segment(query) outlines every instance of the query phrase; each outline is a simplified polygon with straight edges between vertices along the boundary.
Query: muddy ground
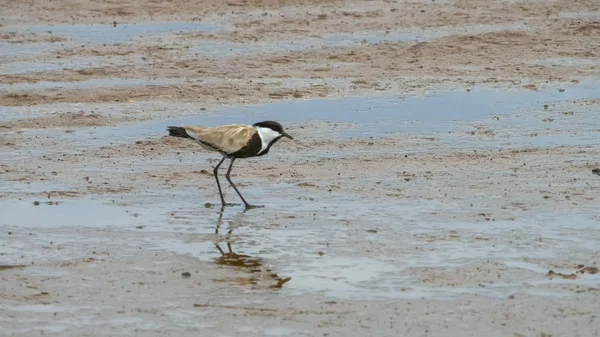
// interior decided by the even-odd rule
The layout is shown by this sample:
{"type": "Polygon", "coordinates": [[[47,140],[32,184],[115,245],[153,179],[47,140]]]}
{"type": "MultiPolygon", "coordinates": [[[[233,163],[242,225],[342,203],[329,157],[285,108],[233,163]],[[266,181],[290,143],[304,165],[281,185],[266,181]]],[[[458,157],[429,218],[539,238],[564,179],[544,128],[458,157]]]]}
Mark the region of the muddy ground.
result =
{"type": "MultiPolygon", "coordinates": [[[[0,16],[0,336],[201,336],[351,336],[599,336],[600,250],[600,7],[596,1],[296,1],[61,1],[16,1],[4,3],[0,16]],[[186,141],[165,136],[167,125],[192,124],[252,123],[267,119],[279,120],[295,139],[279,141],[265,158],[236,161],[232,176],[249,202],[266,206],[246,211],[239,205],[221,210],[212,170],[219,158],[186,141]]],[[[229,186],[224,191],[229,202],[241,202],[229,186]]]]}

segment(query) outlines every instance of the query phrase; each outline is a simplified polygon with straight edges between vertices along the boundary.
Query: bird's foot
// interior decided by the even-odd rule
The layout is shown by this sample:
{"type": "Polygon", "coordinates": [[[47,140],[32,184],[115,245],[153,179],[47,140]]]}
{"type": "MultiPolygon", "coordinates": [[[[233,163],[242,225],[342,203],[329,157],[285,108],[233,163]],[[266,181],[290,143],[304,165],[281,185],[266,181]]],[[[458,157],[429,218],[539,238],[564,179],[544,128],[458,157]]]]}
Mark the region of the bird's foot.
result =
{"type": "Polygon", "coordinates": [[[245,207],[247,209],[262,208],[264,208],[264,205],[256,205],[246,204],[245,207]]]}

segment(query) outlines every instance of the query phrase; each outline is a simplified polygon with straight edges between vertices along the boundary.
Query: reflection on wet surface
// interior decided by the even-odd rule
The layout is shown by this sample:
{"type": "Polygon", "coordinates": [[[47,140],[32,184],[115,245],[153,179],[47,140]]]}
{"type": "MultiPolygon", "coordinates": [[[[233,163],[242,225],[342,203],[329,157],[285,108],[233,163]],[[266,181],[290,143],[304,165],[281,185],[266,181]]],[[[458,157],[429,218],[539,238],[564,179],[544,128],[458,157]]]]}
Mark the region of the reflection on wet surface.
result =
{"type": "MultiPolygon", "coordinates": [[[[270,269],[265,267],[261,258],[248,255],[235,253],[232,248],[231,235],[234,229],[228,229],[224,237],[228,251],[224,251],[218,243],[214,243],[216,248],[220,253],[222,255],[214,260],[215,264],[236,268],[250,273],[248,277],[236,279],[237,283],[244,284],[256,284],[260,280],[261,276],[265,277],[272,281],[269,286],[271,288],[280,288],[292,278],[288,277],[283,278],[279,276],[270,269]]],[[[223,223],[222,219],[224,210],[220,211],[215,230],[215,234],[219,235],[219,229],[223,223]]],[[[246,210],[236,216],[238,219],[246,213],[246,210]]]]}
{"type": "MultiPolygon", "coordinates": [[[[218,243],[215,244],[215,246],[219,251],[222,255],[214,261],[218,264],[237,267],[260,267],[262,264],[259,258],[241,254],[237,254],[233,252],[230,240],[231,233],[233,232],[233,229],[229,229],[225,237],[228,252],[223,251],[218,243]]],[[[219,217],[215,229],[215,234],[219,235],[219,230],[223,222],[222,223],[223,210],[219,213],[219,217]]]]}
{"type": "MultiPolygon", "coordinates": [[[[419,298],[452,298],[461,294],[477,294],[502,298],[508,293],[518,291],[530,293],[545,291],[543,287],[564,284],[595,286],[600,282],[599,274],[581,274],[576,280],[546,277],[549,267],[536,263],[534,259],[581,258],[577,263],[588,263],[583,255],[573,256],[572,246],[576,244],[579,252],[590,252],[596,249],[600,233],[592,230],[600,224],[592,214],[584,215],[566,211],[522,217],[516,221],[477,222],[469,221],[450,222],[436,215],[454,211],[461,205],[445,200],[375,200],[342,193],[311,191],[311,199],[297,198],[295,185],[273,184],[268,186],[245,187],[249,196],[260,195],[267,208],[243,211],[241,207],[226,208],[223,212],[204,207],[205,198],[195,189],[154,191],[150,194],[128,195],[122,203],[123,195],[114,198],[78,198],[53,197],[49,199],[0,200],[2,231],[13,233],[0,239],[3,265],[22,265],[41,259],[46,250],[28,249],[30,244],[40,245],[39,238],[23,235],[52,228],[54,234],[44,240],[59,242],[94,242],[94,237],[81,237],[74,228],[102,231],[109,229],[123,232],[122,253],[141,246],[154,253],[168,251],[193,257],[229,269],[231,276],[213,280],[238,285],[259,285],[283,289],[289,295],[319,294],[335,298],[364,299],[419,298]],[[495,261],[502,280],[481,285],[468,281],[481,273],[473,268],[483,261],[495,261]],[[459,285],[449,286],[438,281],[434,275],[441,272],[446,274],[465,273],[459,285]]],[[[53,258],[73,259],[72,252],[67,249],[53,252],[53,258]]],[[[569,292],[562,291],[554,296],[568,296],[569,292]]]]}

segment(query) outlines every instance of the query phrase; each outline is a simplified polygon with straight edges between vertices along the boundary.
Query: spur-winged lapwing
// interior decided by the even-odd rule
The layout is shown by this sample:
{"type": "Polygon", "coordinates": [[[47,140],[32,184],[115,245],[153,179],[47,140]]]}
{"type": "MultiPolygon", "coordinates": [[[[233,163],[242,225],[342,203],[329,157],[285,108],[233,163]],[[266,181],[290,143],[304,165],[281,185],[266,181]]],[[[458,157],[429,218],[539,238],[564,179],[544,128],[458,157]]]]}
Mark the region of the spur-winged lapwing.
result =
{"type": "Polygon", "coordinates": [[[223,157],[213,170],[222,203],[222,207],[228,206],[233,204],[226,204],[223,196],[218,177],[218,170],[220,166],[226,158],[230,158],[231,161],[225,177],[243,201],[246,208],[262,207],[248,204],[232,181],[230,175],[235,159],[253,157],[266,155],[273,144],[283,137],[294,139],[290,135],[286,133],[280,123],[272,121],[263,121],[252,125],[234,124],[223,125],[214,127],[196,126],[183,125],[179,127],[173,126],[168,127],[169,135],[172,136],[191,139],[195,141],[204,149],[221,153],[223,157]]]}

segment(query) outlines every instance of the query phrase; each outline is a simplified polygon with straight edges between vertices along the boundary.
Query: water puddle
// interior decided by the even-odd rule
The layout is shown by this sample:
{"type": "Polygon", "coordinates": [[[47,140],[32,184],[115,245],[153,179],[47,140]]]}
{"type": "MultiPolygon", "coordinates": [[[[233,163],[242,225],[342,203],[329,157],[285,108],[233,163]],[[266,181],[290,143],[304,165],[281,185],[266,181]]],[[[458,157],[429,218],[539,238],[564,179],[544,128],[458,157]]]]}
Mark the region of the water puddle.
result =
{"type": "Polygon", "coordinates": [[[48,191],[70,191],[71,189],[68,185],[58,184],[51,182],[47,182],[43,181],[41,182],[6,182],[0,185],[0,193],[36,193],[48,191]]]}
{"type": "Polygon", "coordinates": [[[560,13],[560,17],[562,18],[575,19],[589,19],[591,20],[600,19],[600,11],[586,11],[582,12],[566,12],[560,13]]]}
{"type": "MultiPolygon", "coordinates": [[[[273,327],[269,328],[266,328],[263,333],[267,336],[283,336],[304,334],[305,335],[310,335],[311,333],[310,331],[306,330],[300,330],[292,329],[281,327],[273,327]]],[[[260,333],[262,331],[255,331],[260,333]]]]}
{"type": "Polygon", "coordinates": [[[1,207],[3,211],[0,220],[0,225],[21,228],[92,227],[102,228],[107,227],[122,227],[126,226],[134,228],[140,225],[148,225],[153,221],[161,221],[162,210],[157,208],[153,209],[148,209],[136,207],[124,207],[106,200],[97,200],[86,198],[72,199],[39,197],[19,200],[0,200],[1,207]]]}
{"type": "Polygon", "coordinates": [[[600,66],[600,60],[586,58],[564,57],[556,57],[554,58],[549,58],[537,60],[528,62],[532,64],[543,65],[571,66],[600,66]]]}
{"type": "Polygon", "coordinates": [[[29,83],[25,82],[10,84],[0,84],[0,90],[10,92],[14,92],[50,89],[75,89],[101,87],[129,86],[144,85],[148,86],[157,85],[165,85],[181,83],[181,79],[160,79],[110,78],[96,78],[94,79],[71,82],[39,81],[41,82],[29,83]]]}
{"type": "MultiPolygon", "coordinates": [[[[552,246],[542,250],[534,245],[524,246],[528,239],[517,239],[517,242],[498,244],[482,244],[461,239],[454,242],[438,241],[431,242],[407,240],[400,237],[400,229],[382,233],[386,238],[373,238],[381,248],[376,257],[370,259],[358,256],[350,258],[332,252],[328,249],[323,257],[301,262],[300,259],[288,262],[281,273],[290,276],[293,280],[285,286],[289,292],[297,294],[315,292],[332,297],[358,299],[423,298],[450,298],[463,294],[474,294],[500,298],[505,298],[508,293],[519,291],[534,294],[541,290],[538,286],[577,285],[596,287],[600,279],[597,275],[584,275],[575,280],[547,279],[547,270],[538,266],[526,268],[529,273],[518,273],[524,266],[518,259],[531,258],[560,258],[568,255],[574,241],[584,243],[589,251],[593,251],[594,238],[585,238],[585,233],[566,235],[561,240],[555,236],[566,228],[560,221],[548,222],[530,222],[526,221],[517,223],[523,228],[504,231],[506,235],[516,237],[536,235],[552,242],[552,246]],[[446,287],[434,284],[428,285],[411,275],[411,271],[438,266],[452,275],[453,266],[458,269],[455,273],[461,273],[461,267],[473,263],[478,260],[497,261],[501,263],[506,259],[513,259],[505,264],[510,269],[517,269],[514,276],[508,276],[508,271],[501,271],[503,281],[486,284],[484,288],[476,284],[470,284],[469,277],[476,277],[477,272],[464,271],[465,285],[456,287],[446,287]],[[410,248],[398,251],[395,247],[401,245],[410,248]],[[416,250],[415,246],[426,248],[416,250]],[[550,227],[543,230],[544,225],[550,227]]],[[[598,222],[587,217],[577,226],[588,227],[598,226],[598,222]]],[[[361,255],[356,251],[365,251],[363,246],[347,242],[347,247],[355,246],[352,251],[345,254],[361,255]]],[[[491,231],[480,228],[471,233],[481,235],[493,235],[491,231]]],[[[573,296],[568,291],[545,296],[573,296]]],[[[426,221],[412,227],[421,229],[430,226],[426,221]]],[[[461,236],[470,234],[461,230],[461,236]]],[[[329,247],[334,244],[329,239],[329,247]]]]}
{"type": "Polygon", "coordinates": [[[25,55],[29,55],[40,54],[53,48],[60,46],[54,43],[12,43],[0,42],[0,56],[7,57],[21,57],[25,55]]]}
{"type": "Polygon", "coordinates": [[[426,30],[420,29],[405,29],[386,32],[382,31],[372,31],[352,33],[340,33],[326,34],[320,38],[308,38],[300,40],[250,43],[204,40],[194,43],[188,51],[194,54],[200,54],[212,57],[226,57],[246,55],[256,53],[276,53],[298,51],[307,49],[329,47],[329,48],[346,47],[362,44],[374,44],[388,42],[421,42],[459,34],[477,34],[502,31],[521,31],[527,29],[526,25],[518,24],[506,24],[502,25],[475,25],[459,27],[449,27],[445,29],[426,30]]]}
{"type": "Polygon", "coordinates": [[[344,132],[343,136],[378,136],[386,133],[402,131],[423,132],[438,132],[451,131],[454,121],[473,121],[489,115],[500,115],[509,114],[519,108],[566,100],[600,97],[600,85],[595,82],[585,84],[564,86],[565,92],[559,92],[556,87],[537,91],[475,89],[471,92],[461,91],[443,91],[431,93],[424,96],[404,97],[356,97],[340,99],[323,99],[274,103],[266,105],[234,108],[228,111],[243,110],[247,113],[262,118],[274,118],[294,122],[300,122],[306,120],[328,120],[338,122],[347,122],[360,123],[360,128],[344,132]]]}
{"type": "Polygon", "coordinates": [[[0,74],[8,75],[13,74],[19,74],[52,71],[73,70],[78,70],[97,67],[105,67],[117,64],[124,64],[122,60],[117,61],[105,56],[90,56],[88,57],[79,57],[55,59],[50,61],[14,62],[0,64],[0,74]]]}
{"type": "Polygon", "coordinates": [[[214,24],[198,22],[186,22],[173,21],[169,22],[149,22],[130,24],[79,24],[67,25],[69,24],[18,26],[6,26],[1,29],[5,31],[17,31],[22,30],[41,33],[50,33],[55,35],[68,37],[79,42],[98,43],[121,43],[147,35],[150,35],[173,32],[198,31],[214,31],[222,28],[214,24]]]}
{"type": "Polygon", "coordinates": [[[271,80],[259,79],[253,82],[259,83],[272,84],[277,84],[287,88],[293,89],[308,88],[323,86],[334,86],[338,88],[349,88],[352,84],[351,80],[346,78],[329,78],[319,79],[297,78],[285,78],[277,80],[278,79],[271,80]]]}
{"type": "MultiPolygon", "coordinates": [[[[600,238],[595,230],[600,224],[592,212],[554,212],[527,217],[515,221],[480,223],[461,221],[448,222],[433,215],[456,210],[459,205],[446,201],[409,199],[381,201],[335,192],[311,192],[311,198],[298,197],[297,186],[290,184],[256,184],[242,188],[244,195],[252,202],[267,206],[260,209],[245,211],[240,207],[230,207],[222,213],[216,208],[206,208],[203,203],[218,201],[217,195],[207,198],[192,187],[165,190],[147,191],[142,194],[101,197],[0,200],[0,227],[3,232],[37,233],[36,229],[47,232],[45,239],[57,242],[94,242],[93,231],[108,229],[131,233],[120,246],[125,250],[141,247],[155,253],[167,251],[196,258],[239,275],[236,279],[240,286],[264,282],[289,294],[316,294],[345,299],[436,298],[451,298],[465,293],[501,297],[530,285],[570,284],[568,280],[548,280],[540,267],[523,261],[527,259],[539,259],[572,257],[573,244],[583,251],[594,251],[600,238]],[[418,275],[428,268],[457,268],[482,261],[498,261],[511,270],[526,270],[525,276],[503,277],[502,281],[482,288],[468,283],[469,275],[463,285],[448,287],[423,282],[418,275]],[[492,237],[494,241],[472,239],[478,237],[492,237]],[[531,239],[543,237],[544,246],[531,239]],[[78,240],[77,235],[87,236],[78,240]]],[[[0,243],[0,249],[9,263],[22,263],[19,258],[26,247],[26,241],[19,240],[9,244],[0,243]],[[24,245],[20,250],[9,249],[18,243],[24,245]]],[[[590,284],[598,281],[596,274],[579,278],[577,284],[590,284]]],[[[69,251],[56,251],[57,256],[67,259],[69,251]]],[[[29,249],[27,255],[48,254],[45,250],[37,253],[29,249]]],[[[232,191],[227,190],[227,199],[236,198],[232,191]]],[[[531,286],[530,291],[544,291],[531,286]]]]}
{"type": "Polygon", "coordinates": [[[359,127],[339,132],[338,137],[358,137],[379,136],[399,132],[445,132],[454,130],[458,121],[473,121],[489,115],[500,115],[509,114],[519,108],[540,105],[550,102],[600,97],[600,85],[595,82],[585,84],[562,86],[566,90],[560,93],[556,87],[537,91],[521,90],[500,90],[478,89],[470,92],[462,91],[444,91],[432,93],[424,96],[404,97],[358,97],[277,102],[268,104],[239,106],[223,109],[216,114],[168,121],[151,121],[138,124],[88,130],[90,136],[99,139],[111,139],[111,141],[130,141],[137,138],[163,134],[166,126],[183,124],[214,125],[230,123],[253,123],[260,120],[275,119],[283,123],[325,120],[329,121],[357,123],[359,127]]]}
{"type": "MultiPolygon", "coordinates": [[[[167,33],[194,31],[212,31],[226,29],[210,23],[173,21],[171,22],[150,22],[130,24],[85,24],[27,25],[13,25],[0,27],[0,31],[9,32],[18,32],[49,33],[53,35],[70,38],[68,41],[28,43],[12,43],[0,42],[0,56],[9,57],[38,56],[53,50],[79,45],[83,42],[90,43],[104,43],[115,44],[122,43],[145,36],[167,33]]],[[[57,66],[48,65],[49,69],[57,66]]],[[[40,69],[33,64],[32,68],[40,69]]]]}
{"type": "MultiPolygon", "coordinates": [[[[261,120],[277,120],[283,123],[298,123],[312,121],[324,121],[354,123],[355,127],[334,132],[336,137],[377,137],[402,132],[437,133],[441,135],[438,141],[445,141],[444,132],[472,130],[472,126],[465,126],[465,122],[476,121],[487,116],[503,116],[497,124],[510,123],[522,128],[524,124],[531,128],[546,128],[550,125],[539,119],[504,118],[524,109],[540,109],[543,105],[579,99],[600,97],[600,85],[594,81],[575,84],[559,85],[537,90],[516,89],[512,90],[476,89],[469,92],[462,90],[433,92],[422,96],[399,97],[389,96],[358,97],[286,101],[255,105],[243,105],[201,112],[201,116],[169,120],[158,120],[104,127],[79,128],[73,133],[65,133],[60,130],[24,130],[24,134],[41,136],[51,132],[57,133],[59,138],[77,142],[78,148],[116,145],[146,138],[164,135],[167,126],[184,124],[201,125],[215,125],[231,123],[254,123],[261,120]]],[[[572,144],[599,144],[599,139],[583,132],[573,135],[543,135],[536,137],[514,135],[515,138],[496,138],[488,145],[493,146],[520,141],[530,144],[572,144]]],[[[174,104],[168,107],[164,102],[138,102],[134,104],[118,105],[94,105],[96,113],[103,113],[103,108],[110,108],[112,113],[121,110],[131,109],[135,106],[143,106],[150,112],[155,104],[160,109],[172,109],[188,115],[197,114],[198,108],[195,104],[174,104]]],[[[599,128],[600,119],[588,117],[581,121],[586,129],[599,128]]],[[[12,107],[2,107],[0,115],[13,117],[25,110],[12,107]]],[[[53,104],[32,109],[43,111],[52,110],[53,104]]],[[[132,83],[141,80],[123,80],[123,83],[132,83]]],[[[446,140],[457,142],[456,137],[446,140]]],[[[88,85],[98,85],[95,80],[88,85]]],[[[70,104],[81,107],[85,105],[70,104]]]]}
{"type": "Polygon", "coordinates": [[[450,27],[432,30],[412,29],[405,29],[387,32],[375,31],[352,33],[338,33],[325,35],[323,39],[326,45],[337,46],[343,46],[349,43],[364,43],[373,44],[385,42],[399,42],[403,41],[414,42],[418,42],[460,34],[478,34],[505,31],[522,31],[529,28],[522,24],[514,23],[516,24],[506,24],[472,25],[460,27],[450,27]]]}
{"type": "Polygon", "coordinates": [[[295,266],[286,268],[283,272],[294,280],[288,284],[286,288],[292,291],[305,292],[309,289],[313,292],[324,294],[330,297],[341,298],[357,298],[356,296],[364,298],[365,294],[364,288],[369,289],[369,299],[390,297],[385,295],[390,291],[389,283],[381,280],[396,276],[401,271],[383,261],[366,258],[324,257],[304,264],[300,267],[295,266]],[[373,284],[383,285],[385,289],[374,290],[373,284]]]}
{"type": "Polygon", "coordinates": [[[448,67],[448,69],[450,69],[460,71],[468,71],[475,72],[482,71],[486,68],[482,66],[472,65],[453,65],[448,67]]]}
{"type": "Polygon", "coordinates": [[[72,112],[99,113],[107,116],[120,117],[125,117],[133,115],[137,117],[146,118],[152,117],[155,112],[164,111],[172,112],[174,114],[186,115],[197,114],[199,109],[197,103],[185,103],[154,101],[132,101],[134,102],[114,103],[81,103],[67,102],[61,103],[43,104],[31,106],[0,106],[0,120],[4,121],[17,119],[41,117],[57,113],[72,112]]]}
{"type": "Polygon", "coordinates": [[[592,134],[587,134],[587,135],[575,133],[571,135],[539,135],[535,136],[519,135],[505,139],[496,140],[495,142],[490,142],[489,146],[498,147],[511,147],[516,145],[521,147],[536,146],[546,147],[553,146],[577,146],[596,145],[600,144],[600,139],[596,136],[592,134]]]}

